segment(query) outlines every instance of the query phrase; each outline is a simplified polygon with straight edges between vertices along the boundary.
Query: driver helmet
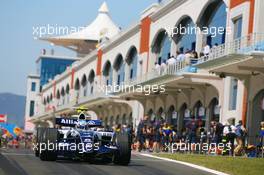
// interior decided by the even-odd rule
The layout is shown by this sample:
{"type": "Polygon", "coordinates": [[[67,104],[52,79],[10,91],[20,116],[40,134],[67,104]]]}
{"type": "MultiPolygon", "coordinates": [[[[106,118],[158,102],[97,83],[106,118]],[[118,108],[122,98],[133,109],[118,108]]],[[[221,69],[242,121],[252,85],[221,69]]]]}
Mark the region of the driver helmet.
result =
{"type": "Polygon", "coordinates": [[[86,123],[86,119],[85,114],[81,113],[79,116],[78,124],[78,128],[83,129],[85,129],[86,123]]]}

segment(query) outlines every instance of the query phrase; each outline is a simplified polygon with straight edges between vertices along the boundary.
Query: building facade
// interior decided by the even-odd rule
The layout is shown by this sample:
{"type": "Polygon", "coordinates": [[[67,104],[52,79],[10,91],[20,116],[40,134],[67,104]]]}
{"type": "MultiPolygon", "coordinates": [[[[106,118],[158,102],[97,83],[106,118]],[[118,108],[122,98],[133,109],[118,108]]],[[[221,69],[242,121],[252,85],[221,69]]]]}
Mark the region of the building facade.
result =
{"type": "MultiPolygon", "coordinates": [[[[29,120],[37,126],[54,126],[54,116],[69,115],[73,112],[72,107],[83,105],[89,108],[91,115],[95,115],[104,121],[105,125],[113,125],[119,123],[128,123],[136,126],[145,114],[149,116],[151,121],[158,117],[176,126],[180,131],[191,117],[201,121],[208,129],[210,121],[214,120],[224,123],[231,120],[236,124],[241,119],[249,130],[249,137],[252,143],[258,130],[260,121],[264,120],[264,35],[264,22],[261,18],[263,15],[264,1],[259,0],[172,0],[161,4],[153,4],[142,12],[140,21],[123,31],[101,29],[98,31],[113,31],[118,33],[107,36],[101,35],[96,39],[99,43],[94,50],[85,53],[81,52],[81,41],[89,40],[88,36],[83,33],[78,34],[79,43],[76,44],[74,36],[45,39],[58,45],[65,45],[66,41],[76,46],[77,55],[84,55],[79,61],[74,63],[65,71],[43,86],[39,96],[39,111],[29,120]],[[177,56],[181,53],[187,53],[192,50],[197,52],[199,56],[196,60],[178,60],[172,64],[168,64],[158,71],[154,63],[161,64],[173,56],[177,56]],[[138,91],[128,91],[128,86],[138,86],[150,87],[165,85],[165,92],[158,90],[148,94],[138,91]],[[180,29],[196,28],[196,32],[185,32],[180,29]],[[211,48],[209,54],[203,54],[207,45],[211,48]],[[115,85],[120,85],[119,91],[114,91],[115,85]],[[109,93],[105,92],[102,87],[108,87],[109,93]]],[[[100,19],[109,20],[108,9],[105,2],[99,10],[100,19]],[[107,16],[101,18],[102,13],[107,16]]],[[[96,43],[94,38],[91,43],[96,43]]]]}

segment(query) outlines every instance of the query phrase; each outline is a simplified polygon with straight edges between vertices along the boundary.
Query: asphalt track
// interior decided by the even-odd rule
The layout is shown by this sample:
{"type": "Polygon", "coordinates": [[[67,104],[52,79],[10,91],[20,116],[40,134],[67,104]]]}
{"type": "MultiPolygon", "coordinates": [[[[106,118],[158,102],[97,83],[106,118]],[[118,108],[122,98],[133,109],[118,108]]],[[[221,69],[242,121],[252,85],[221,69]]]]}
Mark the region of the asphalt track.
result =
{"type": "Polygon", "coordinates": [[[34,156],[31,151],[25,150],[11,150],[0,150],[0,175],[210,175],[210,173],[206,172],[193,168],[183,165],[175,163],[142,156],[134,153],[133,154],[131,162],[128,166],[119,166],[111,164],[90,164],[86,162],[78,162],[67,160],[59,160],[55,162],[44,162],[34,156]]]}

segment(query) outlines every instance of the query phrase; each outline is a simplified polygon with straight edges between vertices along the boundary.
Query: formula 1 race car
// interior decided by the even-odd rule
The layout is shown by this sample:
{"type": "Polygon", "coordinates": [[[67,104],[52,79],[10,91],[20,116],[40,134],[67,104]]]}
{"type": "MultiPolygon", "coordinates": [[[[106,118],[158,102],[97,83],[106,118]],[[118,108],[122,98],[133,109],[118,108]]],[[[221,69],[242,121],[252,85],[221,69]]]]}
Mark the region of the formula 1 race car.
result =
{"type": "Polygon", "coordinates": [[[60,125],[60,129],[52,128],[38,128],[37,131],[36,140],[35,155],[44,161],[55,161],[60,158],[76,160],[83,160],[92,163],[97,160],[101,160],[107,163],[112,163],[120,165],[128,165],[130,161],[131,157],[131,139],[130,134],[123,132],[119,132],[117,133],[109,130],[103,129],[101,120],[86,120],[85,114],[81,113],[77,119],[71,118],[56,118],[56,125],[60,125]]]}

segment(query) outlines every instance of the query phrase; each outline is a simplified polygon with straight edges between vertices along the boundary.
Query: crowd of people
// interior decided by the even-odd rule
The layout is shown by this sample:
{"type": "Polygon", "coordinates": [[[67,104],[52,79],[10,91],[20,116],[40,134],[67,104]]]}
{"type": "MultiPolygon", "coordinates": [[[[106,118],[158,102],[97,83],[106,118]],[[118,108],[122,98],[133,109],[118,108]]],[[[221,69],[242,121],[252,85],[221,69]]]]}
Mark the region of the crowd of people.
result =
{"type": "Polygon", "coordinates": [[[33,141],[31,140],[33,140],[33,136],[32,135],[20,136],[15,136],[15,137],[11,135],[12,136],[6,136],[5,134],[1,134],[3,135],[0,135],[0,148],[21,148],[30,149],[32,146],[33,141]]]}
{"type": "Polygon", "coordinates": [[[176,56],[172,55],[169,52],[167,57],[166,60],[165,60],[160,57],[158,58],[158,62],[155,62],[155,68],[158,72],[162,73],[162,71],[166,69],[167,65],[173,65],[179,62],[183,63],[185,65],[191,65],[197,63],[199,58],[203,57],[206,58],[210,55],[209,54],[213,53],[216,48],[217,48],[218,44],[216,43],[211,47],[207,44],[204,46],[202,51],[198,54],[195,50],[191,50],[187,49],[186,50],[185,52],[181,50],[176,52],[176,56]]]}
{"type": "MultiPolygon", "coordinates": [[[[165,152],[170,151],[168,145],[171,145],[173,143],[200,144],[204,143],[217,145],[220,144],[230,144],[231,149],[226,149],[226,146],[221,150],[217,150],[216,154],[223,155],[233,155],[239,156],[247,154],[247,148],[252,149],[252,145],[250,146],[246,145],[247,134],[247,130],[243,124],[240,120],[236,126],[230,121],[225,124],[215,121],[211,121],[210,124],[209,129],[206,130],[205,123],[200,120],[196,120],[193,118],[187,122],[180,131],[177,130],[177,126],[173,126],[166,122],[162,119],[151,121],[148,116],[145,116],[139,123],[136,130],[131,127],[127,125],[121,126],[120,124],[115,126],[114,128],[118,133],[123,129],[128,132],[132,134],[133,142],[132,149],[139,151],[154,152],[165,152]]],[[[264,131],[264,122],[262,122],[258,136],[258,144],[256,148],[262,150],[263,145],[264,131]]],[[[201,153],[201,150],[194,150],[186,150],[186,152],[201,153]]],[[[206,151],[208,152],[202,151],[202,153],[210,153],[210,149],[206,151]]]]}

